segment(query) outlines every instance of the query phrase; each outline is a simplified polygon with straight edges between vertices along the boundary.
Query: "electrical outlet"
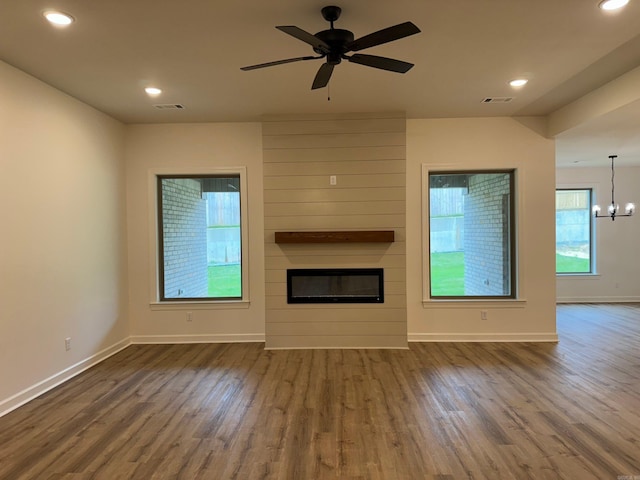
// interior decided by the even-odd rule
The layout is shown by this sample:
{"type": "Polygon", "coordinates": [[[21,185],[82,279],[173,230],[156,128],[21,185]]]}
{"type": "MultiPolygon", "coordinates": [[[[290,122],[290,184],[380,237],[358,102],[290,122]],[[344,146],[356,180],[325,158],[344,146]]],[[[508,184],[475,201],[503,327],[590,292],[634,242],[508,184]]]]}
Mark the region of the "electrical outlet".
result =
{"type": "Polygon", "coordinates": [[[333,175],[331,175],[330,178],[330,185],[337,185],[337,176],[333,175]]]}
{"type": "Polygon", "coordinates": [[[71,337],[67,337],[66,339],[65,337],[65,350],[68,351],[71,349],[71,337]]]}
{"type": "Polygon", "coordinates": [[[186,318],[187,322],[191,322],[192,320],[192,312],[187,312],[186,314],[186,318]]]}
{"type": "Polygon", "coordinates": [[[483,310],[480,312],[481,320],[487,320],[488,318],[488,316],[487,311],[483,310]]]}

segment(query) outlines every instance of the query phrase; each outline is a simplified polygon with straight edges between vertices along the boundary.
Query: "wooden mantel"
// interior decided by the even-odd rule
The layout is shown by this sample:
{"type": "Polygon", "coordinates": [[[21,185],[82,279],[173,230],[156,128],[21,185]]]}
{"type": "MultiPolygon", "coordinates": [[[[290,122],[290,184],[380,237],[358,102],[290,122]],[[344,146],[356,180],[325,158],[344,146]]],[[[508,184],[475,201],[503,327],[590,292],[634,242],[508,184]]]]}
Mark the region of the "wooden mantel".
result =
{"type": "Polygon", "coordinates": [[[309,231],[287,232],[275,232],[275,243],[279,244],[288,243],[387,243],[394,242],[394,230],[388,231],[377,230],[375,231],[309,231]]]}

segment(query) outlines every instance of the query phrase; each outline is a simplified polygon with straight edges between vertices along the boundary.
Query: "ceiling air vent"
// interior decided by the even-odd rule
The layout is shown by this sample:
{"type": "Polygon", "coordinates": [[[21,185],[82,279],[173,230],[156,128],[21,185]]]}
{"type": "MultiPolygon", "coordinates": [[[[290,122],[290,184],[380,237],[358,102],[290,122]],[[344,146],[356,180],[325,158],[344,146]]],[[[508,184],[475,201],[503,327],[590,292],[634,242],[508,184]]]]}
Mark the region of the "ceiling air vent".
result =
{"type": "Polygon", "coordinates": [[[482,100],[482,103],[491,103],[495,104],[500,103],[508,103],[512,101],[514,97],[487,97],[482,100]]]}
{"type": "Polygon", "coordinates": [[[177,110],[186,108],[183,105],[179,104],[156,104],[152,105],[157,109],[164,110],[177,110]]]}

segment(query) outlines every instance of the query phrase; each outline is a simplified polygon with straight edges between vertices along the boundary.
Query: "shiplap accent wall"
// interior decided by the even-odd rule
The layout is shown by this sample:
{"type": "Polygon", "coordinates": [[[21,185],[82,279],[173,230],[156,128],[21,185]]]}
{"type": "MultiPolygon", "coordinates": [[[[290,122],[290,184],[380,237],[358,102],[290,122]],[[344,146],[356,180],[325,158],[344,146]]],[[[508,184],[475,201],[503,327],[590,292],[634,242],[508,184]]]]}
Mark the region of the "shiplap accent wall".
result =
{"type": "Polygon", "coordinates": [[[266,306],[266,348],[403,348],[407,347],[405,214],[406,120],[403,114],[352,114],[337,116],[321,115],[309,116],[269,117],[263,119],[266,306]],[[384,268],[384,304],[286,304],[286,269],[291,268],[384,268]],[[275,231],[329,231],[334,230],[394,230],[395,243],[298,244],[274,244],[275,231]],[[337,185],[329,185],[332,174],[336,176],[337,185]]]}

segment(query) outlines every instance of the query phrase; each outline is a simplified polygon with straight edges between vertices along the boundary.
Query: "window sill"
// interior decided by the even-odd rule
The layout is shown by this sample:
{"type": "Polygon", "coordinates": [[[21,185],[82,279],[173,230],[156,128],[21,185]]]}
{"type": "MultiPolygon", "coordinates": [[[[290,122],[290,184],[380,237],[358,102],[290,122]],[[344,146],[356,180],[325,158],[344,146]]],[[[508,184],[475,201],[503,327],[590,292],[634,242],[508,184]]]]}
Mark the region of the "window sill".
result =
{"type": "Polygon", "coordinates": [[[234,300],[232,301],[203,301],[157,302],[150,302],[150,309],[154,311],[195,310],[206,310],[229,309],[248,309],[251,303],[247,300],[234,300]]]}
{"type": "Polygon", "coordinates": [[[601,276],[600,274],[594,273],[556,273],[556,277],[559,278],[570,278],[574,279],[578,278],[583,279],[591,279],[596,278],[601,276]]]}
{"type": "Polygon", "coordinates": [[[472,309],[481,308],[502,309],[525,308],[527,303],[526,299],[506,299],[502,300],[490,299],[485,300],[475,299],[437,300],[431,299],[422,301],[423,308],[427,309],[432,308],[443,309],[454,309],[467,308],[472,309]]]}

